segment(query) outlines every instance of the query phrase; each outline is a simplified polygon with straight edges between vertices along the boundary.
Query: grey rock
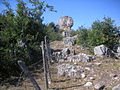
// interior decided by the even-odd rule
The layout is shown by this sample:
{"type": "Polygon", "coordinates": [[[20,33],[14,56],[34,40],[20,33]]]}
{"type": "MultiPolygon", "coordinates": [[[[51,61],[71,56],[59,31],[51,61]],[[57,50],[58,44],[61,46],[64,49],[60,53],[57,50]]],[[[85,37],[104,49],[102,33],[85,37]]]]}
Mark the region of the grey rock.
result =
{"type": "Polygon", "coordinates": [[[90,77],[90,80],[95,80],[95,78],[94,77],[90,77]]]}
{"type": "Polygon", "coordinates": [[[67,37],[63,38],[64,45],[67,46],[73,46],[75,43],[76,38],[77,40],[77,36],[72,36],[74,37],[67,37]]]}
{"type": "Polygon", "coordinates": [[[85,78],[86,76],[86,74],[85,73],[81,73],[81,78],[85,78]]]}
{"type": "Polygon", "coordinates": [[[84,71],[82,67],[77,65],[67,64],[60,64],[62,65],[58,65],[57,68],[58,72],[58,76],[63,76],[67,77],[78,76],[84,71]]]}
{"type": "Polygon", "coordinates": [[[52,60],[55,62],[60,62],[58,61],[62,62],[67,59],[68,56],[71,55],[75,55],[75,50],[67,48],[63,48],[62,50],[54,51],[53,50],[52,56],[52,60]]]}
{"type": "Polygon", "coordinates": [[[77,55],[71,56],[66,59],[70,62],[89,62],[95,59],[95,57],[93,56],[82,53],[80,53],[77,55]]]}
{"type": "Polygon", "coordinates": [[[93,64],[96,64],[94,65],[100,66],[102,63],[97,62],[93,64]]]}
{"type": "Polygon", "coordinates": [[[88,87],[89,87],[93,85],[93,83],[92,82],[88,82],[83,86],[88,87]]]}
{"type": "Polygon", "coordinates": [[[71,37],[71,32],[73,31],[63,31],[62,34],[63,37],[71,37]]]}
{"type": "Polygon", "coordinates": [[[73,21],[72,17],[66,16],[61,17],[58,21],[59,29],[66,30],[71,30],[71,28],[73,25],[73,21]]]}
{"type": "Polygon", "coordinates": [[[62,60],[62,55],[61,51],[57,51],[59,52],[53,52],[52,54],[52,58],[53,62],[58,62],[61,58],[62,60]]]}
{"type": "Polygon", "coordinates": [[[96,46],[94,49],[94,54],[97,56],[103,57],[106,56],[110,56],[111,54],[111,50],[104,45],[99,45],[101,46],[96,46]]]}
{"type": "Polygon", "coordinates": [[[67,48],[63,48],[61,52],[62,53],[62,57],[64,58],[68,58],[66,57],[70,54],[70,50],[67,48]]]}
{"type": "Polygon", "coordinates": [[[120,90],[120,84],[117,85],[112,88],[112,90],[120,90]]]}
{"type": "Polygon", "coordinates": [[[113,51],[116,53],[114,53],[116,57],[120,57],[120,44],[118,44],[114,46],[113,49],[113,51]]]}
{"type": "Polygon", "coordinates": [[[103,90],[105,86],[106,85],[99,84],[97,84],[93,87],[97,90],[103,90]]]}
{"type": "Polygon", "coordinates": [[[91,67],[95,64],[91,63],[87,63],[86,65],[87,67],[91,67]]]}

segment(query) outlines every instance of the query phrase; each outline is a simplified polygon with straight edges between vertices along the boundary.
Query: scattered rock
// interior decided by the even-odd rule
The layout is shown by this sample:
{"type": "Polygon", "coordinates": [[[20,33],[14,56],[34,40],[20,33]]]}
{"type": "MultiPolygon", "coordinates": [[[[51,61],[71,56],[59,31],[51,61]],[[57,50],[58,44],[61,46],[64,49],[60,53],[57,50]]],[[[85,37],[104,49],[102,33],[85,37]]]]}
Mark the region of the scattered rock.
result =
{"type": "Polygon", "coordinates": [[[61,49],[63,50],[53,51],[52,56],[52,61],[53,59],[56,63],[56,60],[58,62],[62,62],[67,59],[68,55],[75,55],[75,50],[66,48],[61,49]]]}
{"type": "Polygon", "coordinates": [[[113,48],[114,53],[115,51],[115,56],[118,57],[120,57],[120,44],[115,45],[113,48]]]}
{"type": "Polygon", "coordinates": [[[110,56],[111,54],[111,50],[104,45],[99,45],[101,46],[96,46],[94,49],[94,54],[97,56],[103,57],[106,56],[110,56]]]}
{"type": "Polygon", "coordinates": [[[93,87],[97,90],[103,90],[105,86],[106,85],[99,84],[97,84],[93,87]]]}
{"type": "Polygon", "coordinates": [[[85,71],[86,70],[90,71],[91,69],[89,67],[85,67],[85,71]]]}
{"type": "Polygon", "coordinates": [[[85,73],[82,73],[81,76],[81,78],[85,78],[86,77],[85,73]]]}
{"type": "Polygon", "coordinates": [[[71,56],[66,59],[70,62],[89,62],[95,59],[93,56],[82,53],[80,53],[77,55],[71,56]]]}
{"type": "Polygon", "coordinates": [[[66,76],[67,77],[78,76],[84,71],[82,67],[80,66],[69,64],[62,64],[58,66],[57,65],[58,72],[58,76],[66,76]]]}
{"type": "Polygon", "coordinates": [[[86,64],[87,67],[91,67],[95,64],[91,63],[86,64]]]}
{"type": "Polygon", "coordinates": [[[62,52],[61,50],[62,58],[67,58],[68,54],[70,54],[70,50],[67,48],[63,48],[62,52]]]}
{"type": "Polygon", "coordinates": [[[67,37],[63,38],[64,45],[67,46],[73,46],[75,43],[76,38],[77,40],[77,36],[72,36],[74,37],[67,37]]]}
{"type": "Polygon", "coordinates": [[[94,77],[90,77],[90,80],[95,80],[95,78],[94,77]]]}
{"type": "Polygon", "coordinates": [[[83,86],[88,87],[89,87],[93,85],[92,82],[88,82],[83,86]]]}
{"type": "Polygon", "coordinates": [[[60,59],[59,62],[64,62],[65,60],[64,59],[60,59]]]}
{"type": "Polygon", "coordinates": [[[120,84],[117,85],[112,88],[112,90],[120,90],[120,84]]]}
{"type": "Polygon", "coordinates": [[[96,64],[94,65],[100,66],[102,64],[98,62],[93,64],[96,64]]]}

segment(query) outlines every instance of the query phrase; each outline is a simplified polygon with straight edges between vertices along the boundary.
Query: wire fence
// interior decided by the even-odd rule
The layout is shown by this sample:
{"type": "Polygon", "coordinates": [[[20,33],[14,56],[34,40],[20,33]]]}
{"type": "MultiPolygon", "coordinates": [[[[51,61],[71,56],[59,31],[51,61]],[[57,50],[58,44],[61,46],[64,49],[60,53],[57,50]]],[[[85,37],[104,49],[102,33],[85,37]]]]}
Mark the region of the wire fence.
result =
{"type": "Polygon", "coordinates": [[[44,38],[44,41],[41,42],[41,46],[40,46],[42,50],[42,60],[39,61],[27,67],[26,65],[25,67],[25,63],[21,61],[18,61],[18,64],[22,70],[22,71],[18,80],[17,86],[21,85],[20,84],[20,82],[24,77],[24,79],[29,78],[29,79],[31,82],[34,88],[32,89],[35,90],[33,89],[38,90],[42,90],[40,87],[42,86],[38,84],[31,73],[30,73],[29,69],[32,68],[33,68],[37,65],[43,62],[43,66],[42,64],[39,70],[39,71],[43,71],[44,69],[44,83],[45,89],[48,89],[49,88],[49,84],[50,84],[52,80],[51,79],[51,75],[49,67],[50,69],[50,61],[51,59],[50,46],[49,42],[46,35],[44,38]]]}
{"type": "MultiPolygon", "coordinates": [[[[51,50],[49,41],[45,35],[44,39],[45,40],[41,42],[41,46],[40,46],[42,50],[42,60],[39,61],[27,67],[26,67],[24,62],[18,61],[19,66],[21,67],[22,71],[20,75],[20,77],[18,81],[18,86],[19,84],[19,83],[23,77],[25,78],[23,79],[28,79],[25,76],[27,76],[29,78],[30,82],[31,83],[33,88],[31,89],[24,89],[27,90],[49,90],[47,89],[51,90],[55,90],[53,89],[57,90],[59,88],[59,89],[63,89],[67,87],[67,88],[76,86],[80,86],[76,84],[80,83],[79,79],[81,77],[74,77],[70,78],[72,77],[63,78],[63,77],[61,78],[57,76],[57,70],[56,66],[63,64],[61,63],[63,62],[58,62],[53,64],[52,62],[54,58],[57,59],[59,59],[59,57],[55,57],[52,53],[52,50],[51,50]],[[42,78],[41,82],[37,83],[37,80],[33,79],[36,78],[32,75],[33,73],[34,72],[30,73],[29,69],[32,68],[36,67],[36,65],[39,65],[40,63],[40,68],[38,69],[37,69],[40,73],[38,77],[41,78],[39,77],[43,77],[42,78]],[[63,81],[70,82],[72,83],[71,87],[70,84],[67,84],[64,86],[63,83],[64,85],[63,81]],[[79,82],[76,82],[76,83],[73,81],[78,80],[79,82]],[[60,88],[63,84],[64,87],[62,88],[60,88]],[[42,63],[44,64],[41,65],[41,63],[42,63]],[[42,76],[40,76],[41,74],[42,76]],[[72,81],[70,81],[71,79],[72,81]]],[[[27,83],[25,86],[27,87],[27,83]]],[[[70,62],[65,62],[68,63],[70,62]]],[[[63,63],[65,63],[64,61],[63,63]]]]}

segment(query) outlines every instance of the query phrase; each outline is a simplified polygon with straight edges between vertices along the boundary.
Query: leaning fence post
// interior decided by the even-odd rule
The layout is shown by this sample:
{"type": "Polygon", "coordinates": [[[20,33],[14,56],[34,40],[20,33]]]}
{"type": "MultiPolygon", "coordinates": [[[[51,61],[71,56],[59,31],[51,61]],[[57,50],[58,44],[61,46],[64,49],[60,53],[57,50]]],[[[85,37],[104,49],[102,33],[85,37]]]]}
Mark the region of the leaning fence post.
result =
{"type": "Polygon", "coordinates": [[[41,45],[42,49],[42,53],[43,61],[44,73],[45,85],[46,89],[48,89],[48,80],[47,76],[47,72],[46,68],[47,70],[46,65],[45,53],[44,48],[44,42],[42,40],[41,45]]]}
{"type": "Polygon", "coordinates": [[[47,36],[45,36],[44,40],[45,38],[45,47],[47,59],[47,64],[46,62],[47,66],[47,70],[49,77],[50,82],[51,84],[51,79],[50,66],[50,57],[48,48],[47,41],[47,36]]]}
{"type": "Polygon", "coordinates": [[[26,67],[24,62],[20,61],[18,61],[18,64],[20,67],[28,77],[32,83],[35,89],[37,90],[41,90],[41,89],[35,80],[32,76],[27,67],[26,67]]]}

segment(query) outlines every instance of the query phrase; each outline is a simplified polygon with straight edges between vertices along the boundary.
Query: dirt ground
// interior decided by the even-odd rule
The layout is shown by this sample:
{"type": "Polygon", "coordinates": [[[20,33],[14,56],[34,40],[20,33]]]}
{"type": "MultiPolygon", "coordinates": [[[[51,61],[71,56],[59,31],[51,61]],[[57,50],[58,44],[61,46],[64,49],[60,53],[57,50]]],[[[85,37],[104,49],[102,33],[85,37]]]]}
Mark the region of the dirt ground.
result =
{"type": "MultiPolygon", "coordinates": [[[[112,90],[112,86],[113,87],[118,84],[120,84],[120,59],[106,58],[104,58],[96,57],[96,59],[90,62],[82,63],[76,63],[74,64],[79,65],[85,68],[84,75],[85,73],[85,77],[83,79],[81,76],[77,77],[58,77],[57,73],[57,69],[56,66],[63,63],[55,63],[51,64],[50,69],[52,78],[52,82],[49,85],[49,89],[47,90],[96,90],[95,87],[96,84],[103,85],[104,87],[105,88],[100,90],[112,90]],[[93,84],[89,87],[86,87],[84,86],[87,82],[91,82],[93,84]]],[[[9,85],[1,86],[0,85],[0,90],[35,90],[29,79],[27,77],[22,83],[22,85],[17,87],[9,85]]],[[[35,79],[41,88],[42,90],[46,90],[45,87],[44,80],[43,76],[44,78],[43,72],[39,72],[39,70],[38,70],[33,74],[35,75],[35,79]]],[[[55,49],[59,49],[64,48],[62,44],[62,42],[56,42],[52,43],[52,48],[55,49]]],[[[81,50],[79,46],[75,46],[73,47],[69,47],[75,49],[77,53],[84,52],[84,53],[88,53],[87,51],[81,50]]],[[[65,63],[70,63],[68,62],[62,62],[65,63]]],[[[75,63],[71,63],[69,64],[73,64],[75,63]]]]}

